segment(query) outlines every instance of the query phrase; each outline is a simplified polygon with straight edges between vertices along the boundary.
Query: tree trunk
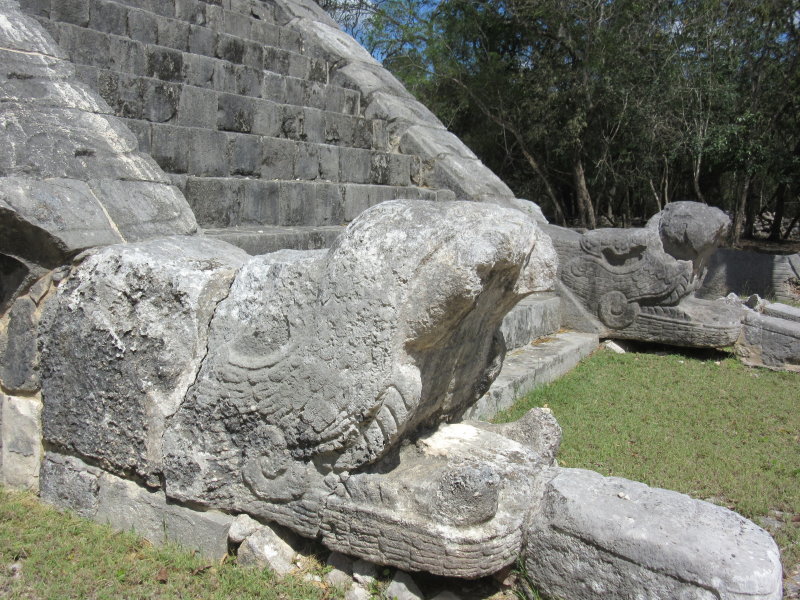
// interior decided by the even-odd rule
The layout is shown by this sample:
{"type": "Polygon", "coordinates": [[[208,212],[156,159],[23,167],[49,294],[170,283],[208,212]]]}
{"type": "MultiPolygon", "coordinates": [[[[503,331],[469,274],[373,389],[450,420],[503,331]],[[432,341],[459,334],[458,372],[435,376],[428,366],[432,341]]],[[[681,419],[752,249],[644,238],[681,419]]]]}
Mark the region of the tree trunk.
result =
{"type": "Polygon", "coordinates": [[[596,223],[594,209],[589,191],[586,184],[584,168],[580,157],[576,157],[573,161],[572,167],[573,175],[573,182],[581,223],[582,226],[591,229],[596,229],[596,223]]]}
{"type": "Polygon", "coordinates": [[[733,223],[731,230],[731,246],[738,246],[742,234],[744,223],[745,214],[750,185],[750,176],[746,171],[741,185],[740,192],[734,214],[733,223]]]}
{"type": "Polygon", "coordinates": [[[624,202],[622,214],[622,226],[625,228],[629,227],[631,222],[630,192],[630,188],[626,185],[625,191],[624,202]]]}
{"type": "Polygon", "coordinates": [[[782,239],[785,240],[789,239],[791,233],[794,228],[800,221],[800,213],[798,213],[792,220],[783,235],[782,239]]]}
{"type": "Polygon", "coordinates": [[[648,180],[658,211],[655,212],[659,212],[662,210],[662,206],[661,199],[658,192],[655,187],[652,178],[648,180]]]}
{"type": "MultiPolygon", "coordinates": [[[[748,239],[753,239],[755,236],[755,223],[758,211],[755,203],[751,197],[747,197],[745,209],[745,224],[743,232],[743,236],[748,239]]],[[[759,211],[761,206],[760,195],[759,197],[759,211]]]]}
{"type": "Polygon", "coordinates": [[[697,201],[702,203],[706,203],[705,198],[701,190],[699,181],[701,169],[702,154],[698,154],[693,160],[693,178],[692,180],[693,188],[697,201]]]}
{"type": "Polygon", "coordinates": [[[556,194],[548,178],[541,168],[537,160],[529,153],[525,147],[521,135],[515,130],[510,131],[516,138],[521,147],[523,155],[533,170],[539,177],[545,188],[547,194],[553,204],[557,225],[566,226],[566,221],[565,210],[563,205],[556,194]]]}

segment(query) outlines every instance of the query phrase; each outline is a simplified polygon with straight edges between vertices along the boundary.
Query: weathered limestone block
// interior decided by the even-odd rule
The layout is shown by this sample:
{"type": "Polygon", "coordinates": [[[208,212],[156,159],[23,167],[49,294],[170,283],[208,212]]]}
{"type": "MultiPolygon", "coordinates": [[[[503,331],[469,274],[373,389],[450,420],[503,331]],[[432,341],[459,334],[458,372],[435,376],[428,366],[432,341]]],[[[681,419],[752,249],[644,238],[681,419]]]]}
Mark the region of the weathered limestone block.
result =
{"type": "Polygon", "coordinates": [[[0,314],[0,384],[7,393],[29,397],[36,394],[41,389],[38,374],[39,354],[38,343],[39,325],[44,308],[58,281],[64,277],[63,268],[44,276],[30,286],[27,294],[17,299],[5,314],[0,314]]]}
{"type": "Polygon", "coordinates": [[[37,328],[36,305],[33,300],[26,296],[19,299],[13,304],[0,328],[0,381],[5,389],[11,392],[34,392],[38,390],[38,382],[34,370],[37,359],[37,328]]]}
{"type": "Polygon", "coordinates": [[[528,574],[541,591],[553,596],[579,600],[602,598],[744,600],[780,600],[782,572],[777,546],[768,533],[732,511],[677,493],[618,478],[606,478],[589,470],[553,468],[553,478],[546,484],[541,512],[535,513],[526,533],[525,565],[528,574]]]}
{"type": "Polygon", "coordinates": [[[440,120],[425,106],[413,98],[399,97],[383,91],[377,91],[372,96],[371,100],[365,110],[364,116],[369,119],[382,119],[391,124],[395,122],[397,126],[392,127],[393,131],[400,133],[411,124],[417,124],[424,128],[445,129],[440,120]]]}
{"type": "Polygon", "coordinates": [[[41,459],[43,455],[41,421],[41,399],[38,395],[27,397],[6,396],[0,392],[0,456],[0,482],[4,485],[14,488],[38,491],[41,459]]]}
{"type": "Polygon", "coordinates": [[[747,311],[742,332],[734,347],[737,357],[746,364],[752,366],[764,366],[772,368],[800,372],[800,311],[796,308],[776,303],[768,305],[762,313],[751,310],[747,311]]]}
{"type": "Polygon", "coordinates": [[[414,580],[409,574],[401,571],[397,571],[387,587],[385,591],[385,597],[400,600],[423,600],[424,596],[414,580]]]}
{"type": "Polygon", "coordinates": [[[244,565],[251,565],[266,566],[280,575],[286,575],[296,569],[293,560],[297,553],[290,543],[269,526],[260,526],[242,541],[237,553],[237,563],[244,565]]]}
{"type": "Polygon", "coordinates": [[[56,298],[46,307],[41,375],[45,404],[42,421],[47,442],[89,458],[118,473],[133,473],[156,485],[162,462],[161,437],[167,417],[175,412],[207,352],[207,328],[217,304],[227,295],[235,272],[248,256],[242,251],[222,242],[197,237],[185,238],[177,237],[131,245],[115,245],[91,253],[59,288],[56,298]]]}
{"type": "Polygon", "coordinates": [[[0,183],[0,225],[4,234],[0,243],[0,251],[10,255],[22,254],[47,268],[53,268],[65,263],[65,258],[89,247],[123,242],[121,234],[113,229],[103,208],[86,182],[60,178],[38,180],[25,177],[2,177],[0,183]]]}
{"type": "Polygon", "coordinates": [[[81,516],[92,519],[97,513],[99,486],[103,470],[88,465],[79,459],[74,457],[47,452],[42,463],[40,478],[40,496],[42,500],[59,507],[69,509],[81,516]]]}
{"type": "Polygon", "coordinates": [[[217,560],[228,554],[228,532],[234,517],[215,511],[200,511],[169,503],[162,490],[150,491],[132,482],[104,472],[100,478],[96,513],[92,517],[99,522],[107,523],[117,530],[128,531],[132,530],[154,544],[162,544],[168,541],[179,544],[188,550],[194,550],[209,558],[217,560]]]}
{"type": "Polygon", "coordinates": [[[326,563],[331,569],[325,576],[325,581],[329,584],[342,590],[346,590],[353,586],[354,582],[353,573],[353,560],[349,557],[341,553],[333,551],[327,558],[326,563]]]}
{"type": "Polygon", "coordinates": [[[235,545],[241,544],[244,540],[263,526],[263,525],[245,513],[236,517],[232,523],[228,532],[228,538],[229,542],[235,545]]]}
{"type": "Polygon", "coordinates": [[[44,501],[63,508],[68,508],[83,516],[108,524],[119,531],[133,531],[155,544],[162,544],[168,541],[177,543],[206,557],[218,559],[227,554],[228,546],[228,532],[234,517],[215,511],[199,511],[168,502],[162,490],[152,491],[93,466],[87,464],[75,457],[48,452],[42,465],[41,486],[41,496],[44,501]]]}
{"type": "Polygon", "coordinates": [[[211,328],[208,356],[195,383],[165,432],[165,477],[170,497],[273,519],[306,535],[317,535],[323,500],[342,474],[375,462],[420,426],[434,424],[457,413],[480,394],[475,384],[490,376],[499,350],[491,339],[506,311],[525,294],[551,286],[554,256],[548,240],[519,212],[471,203],[403,202],[384,202],[359,216],[329,252],[281,252],[253,258],[241,268],[227,299],[218,306],[211,328]]]}

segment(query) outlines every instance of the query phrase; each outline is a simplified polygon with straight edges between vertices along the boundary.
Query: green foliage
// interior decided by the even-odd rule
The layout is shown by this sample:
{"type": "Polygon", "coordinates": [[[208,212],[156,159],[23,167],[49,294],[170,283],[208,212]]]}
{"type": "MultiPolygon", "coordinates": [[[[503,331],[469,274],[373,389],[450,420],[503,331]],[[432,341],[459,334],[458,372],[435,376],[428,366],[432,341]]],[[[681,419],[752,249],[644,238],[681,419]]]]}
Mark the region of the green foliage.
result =
{"type": "Polygon", "coordinates": [[[521,196],[540,201],[549,213],[586,221],[578,202],[582,185],[588,192],[589,208],[621,225],[650,215],[668,201],[694,197],[741,213],[738,199],[746,181],[750,209],[775,209],[781,193],[788,198],[787,216],[800,212],[797,196],[800,191],[800,67],[798,63],[800,12],[796,0],[775,0],[757,5],[700,0],[652,3],[635,0],[576,2],[565,0],[373,0],[330,0],[340,16],[360,10],[363,17],[351,30],[359,39],[521,196]]]}
{"type": "Polygon", "coordinates": [[[563,440],[558,460],[561,466],[587,468],[601,473],[642,481],[652,486],[677,490],[702,499],[711,498],[754,520],[775,510],[784,513],[784,524],[775,535],[787,568],[800,562],[800,521],[800,492],[800,413],[797,409],[798,374],[747,368],[734,359],[709,356],[699,358],[684,354],[661,355],[633,352],[620,355],[600,350],[563,378],[534,392],[496,419],[501,422],[515,420],[533,406],[549,406],[563,429],[563,440]]]}

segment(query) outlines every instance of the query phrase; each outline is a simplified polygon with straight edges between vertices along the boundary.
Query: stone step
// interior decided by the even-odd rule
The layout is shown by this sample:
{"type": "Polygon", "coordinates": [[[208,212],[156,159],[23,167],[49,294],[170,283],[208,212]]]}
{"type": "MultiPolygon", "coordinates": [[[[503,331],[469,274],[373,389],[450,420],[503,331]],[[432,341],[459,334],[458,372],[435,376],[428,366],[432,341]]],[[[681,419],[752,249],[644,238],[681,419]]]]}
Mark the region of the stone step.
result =
{"type": "MultiPolygon", "coordinates": [[[[297,106],[357,117],[360,112],[360,94],[355,91],[329,84],[325,84],[234,65],[218,59],[196,57],[206,64],[197,69],[186,67],[178,81],[165,81],[156,77],[87,65],[76,65],[77,76],[83,82],[102,93],[107,102],[123,116],[138,118],[135,111],[140,110],[142,102],[154,102],[148,95],[176,88],[188,88],[188,108],[200,110],[200,119],[208,115],[208,121],[213,122],[212,115],[205,112],[213,94],[215,98],[225,94],[241,97],[241,104],[260,100],[279,105],[297,106]]],[[[168,105],[175,102],[180,94],[173,93],[166,99],[168,105]]]]}
{"type": "Polygon", "coordinates": [[[252,255],[265,254],[283,249],[310,250],[328,248],[346,227],[342,226],[289,227],[240,226],[227,228],[205,229],[204,234],[209,237],[222,240],[238,247],[252,255]]]}
{"type": "Polygon", "coordinates": [[[81,80],[101,94],[116,115],[126,119],[219,131],[252,134],[270,137],[288,138],[300,141],[383,151],[388,148],[389,140],[385,120],[369,119],[344,113],[288,104],[279,104],[269,100],[218,92],[194,86],[165,82],[152,78],[102,70],[95,72],[81,69],[81,80]]]}
{"type": "Polygon", "coordinates": [[[785,304],[777,302],[773,302],[766,305],[763,309],[763,314],[768,317],[773,317],[787,320],[788,321],[800,322],[800,307],[785,304]]]}
{"type": "Polygon", "coordinates": [[[551,382],[565,374],[577,365],[579,361],[593,352],[599,345],[598,335],[594,334],[565,331],[537,341],[507,353],[501,372],[488,391],[463,415],[463,419],[489,420],[499,412],[512,406],[515,401],[537,388],[551,382]]]}
{"type": "Polygon", "coordinates": [[[74,63],[153,77],[166,81],[194,83],[201,82],[203,87],[213,86],[222,87],[222,78],[234,76],[237,86],[251,95],[258,95],[263,82],[258,75],[265,71],[328,85],[328,63],[321,59],[315,59],[289,51],[252,42],[245,43],[237,38],[207,30],[212,37],[208,42],[183,45],[151,33],[142,33],[128,26],[128,34],[118,34],[98,31],[89,27],[39,19],[74,63]]]}
{"type": "Polygon", "coordinates": [[[190,127],[125,119],[125,123],[137,136],[141,150],[149,153],[167,173],[207,177],[244,176],[265,179],[293,179],[396,186],[408,186],[418,179],[421,163],[417,157],[360,148],[356,148],[282,138],[211,130],[199,127],[190,127]]]}
{"type": "Polygon", "coordinates": [[[530,344],[534,340],[556,333],[561,327],[561,301],[558,295],[552,292],[544,292],[531,295],[524,299],[511,310],[504,319],[501,325],[501,332],[504,337],[507,352],[514,349],[530,344]]]}
{"type": "Polygon", "coordinates": [[[257,0],[245,2],[234,0],[228,8],[222,3],[191,0],[19,0],[22,10],[34,16],[89,27],[93,29],[125,35],[129,19],[135,29],[152,22],[155,17],[162,23],[162,36],[170,29],[183,36],[187,28],[207,28],[245,40],[267,45],[285,48],[300,53],[310,46],[297,31],[277,24],[274,4],[257,0]]]}
{"type": "Polygon", "coordinates": [[[303,47],[303,39],[299,34],[278,24],[276,17],[276,8],[273,4],[259,0],[219,0],[89,0],[90,14],[97,9],[109,11],[105,6],[111,4],[127,9],[135,9],[155,15],[177,20],[188,25],[209,27],[221,32],[241,38],[267,44],[271,41],[277,41],[282,33],[283,44],[299,52],[303,47]]]}
{"type": "Polygon", "coordinates": [[[244,226],[320,226],[343,225],[371,206],[388,200],[401,199],[449,200],[455,197],[449,190],[432,190],[415,187],[392,186],[326,182],[218,177],[174,177],[175,183],[182,191],[193,210],[200,225],[207,228],[220,228],[244,226]]]}

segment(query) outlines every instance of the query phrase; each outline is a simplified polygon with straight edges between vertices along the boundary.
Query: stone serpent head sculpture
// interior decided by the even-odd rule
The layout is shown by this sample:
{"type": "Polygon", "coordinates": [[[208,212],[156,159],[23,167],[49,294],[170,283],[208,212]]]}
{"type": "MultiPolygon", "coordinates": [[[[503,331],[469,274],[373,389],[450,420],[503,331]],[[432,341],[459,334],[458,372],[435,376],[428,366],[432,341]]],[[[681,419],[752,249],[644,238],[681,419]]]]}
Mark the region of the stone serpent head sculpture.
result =
{"type": "Polygon", "coordinates": [[[721,347],[733,344],[739,336],[743,316],[740,308],[724,302],[700,300],[693,295],[701,284],[706,260],[722,241],[729,227],[729,218],[718,209],[692,202],[673,202],[653,218],[644,229],[600,229],[581,234],[554,227],[547,228],[559,253],[562,294],[572,305],[572,316],[580,321],[582,329],[593,329],[605,337],[653,341],[675,345],[721,347]]]}
{"type": "MultiPolygon", "coordinates": [[[[522,212],[474,203],[384,202],[358,217],[329,251],[283,251],[251,258],[203,238],[176,238],[94,251],[77,266],[47,309],[42,370],[44,434],[49,444],[166,491],[168,497],[186,503],[254,515],[282,523],[307,536],[330,535],[330,545],[350,544],[341,523],[352,526],[355,508],[373,513],[373,536],[380,536],[389,514],[405,514],[421,532],[442,523],[453,530],[444,538],[459,538],[458,527],[472,528],[463,543],[476,547],[504,530],[509,548],[500,561],[508,561],[519,544],[522,506],[507,508],[517,515],[511,520],[502,507],[510,479],[525,478],[545,463],[515,442],[488,432],[471,441],[441,434],[425,446],[402,444],[455,417],[482,394],[497,372],[502,350],[493,336],[506,312],[526,294],[553,286],[556,258],[549,239],[522,212]],[[488,449],[481,436],[496,438],[488,449]]],[[[491,562],[462,571],[471,575],[486,572],[491,562]]],[[[529,484],[517,484],[521,500],[529,484]]]]}

